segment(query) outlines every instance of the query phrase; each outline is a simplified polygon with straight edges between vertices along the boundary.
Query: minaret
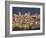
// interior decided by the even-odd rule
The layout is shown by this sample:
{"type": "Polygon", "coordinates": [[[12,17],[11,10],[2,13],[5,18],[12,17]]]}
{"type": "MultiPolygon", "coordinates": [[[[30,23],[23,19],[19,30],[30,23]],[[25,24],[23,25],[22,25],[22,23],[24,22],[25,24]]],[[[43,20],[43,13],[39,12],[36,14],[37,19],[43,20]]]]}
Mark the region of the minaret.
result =
{"type": "Polygon", "coordinates": [[[16,14],[13,15],[16,16],[16,14]]]}
{"type": "Polygon", "coordinates": [[[23,15],[27,16],[29,14],[26,13],[23,15]]]}
{"type": "Polygon", "coordinates": [[[30,12],[28,10],[28,16],[30,16],[30,12]]]}
{"type": "Polygon", "coordinates": [[[19,16],[21,16],[21,12],[19,12],[19,16]]]}
{"type": "Polygon", "coordinates": [[[30,16],[30,12],[28,10],[28,13],[25,13],[25,16],[30,16]]]}

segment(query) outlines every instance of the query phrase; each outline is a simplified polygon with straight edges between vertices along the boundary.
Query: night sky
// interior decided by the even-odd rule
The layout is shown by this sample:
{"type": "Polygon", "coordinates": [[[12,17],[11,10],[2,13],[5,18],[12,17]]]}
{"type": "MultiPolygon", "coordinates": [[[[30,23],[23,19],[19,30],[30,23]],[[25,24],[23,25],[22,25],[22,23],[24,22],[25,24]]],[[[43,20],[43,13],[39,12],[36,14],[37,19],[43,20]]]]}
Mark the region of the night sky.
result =
{"type": "Polygon", "coordinates": [[[40,14],[40,8],[33,8],[21,7],[12,7],[13,14],[18,14],[20,11],[22,15],[23,14],[30,12],[30,14],[40,14]]]}

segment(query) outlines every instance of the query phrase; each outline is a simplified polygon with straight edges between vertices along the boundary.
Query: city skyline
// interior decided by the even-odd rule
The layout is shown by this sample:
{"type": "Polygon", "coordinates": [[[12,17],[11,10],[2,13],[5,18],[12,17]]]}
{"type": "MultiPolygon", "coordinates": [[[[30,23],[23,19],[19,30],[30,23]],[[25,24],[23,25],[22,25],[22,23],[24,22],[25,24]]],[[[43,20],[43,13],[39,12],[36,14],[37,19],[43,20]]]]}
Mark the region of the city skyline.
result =
{"type": "Polygon", "coordinates": [[[20,11],[21,13],[22,14],[28,13],[33,14],[40,14],[40,8],[33,8],[21,7],[13,7],[12,10],[13,8],[12,12],[13,10],[13,14],[19,14],[20,11]]]}

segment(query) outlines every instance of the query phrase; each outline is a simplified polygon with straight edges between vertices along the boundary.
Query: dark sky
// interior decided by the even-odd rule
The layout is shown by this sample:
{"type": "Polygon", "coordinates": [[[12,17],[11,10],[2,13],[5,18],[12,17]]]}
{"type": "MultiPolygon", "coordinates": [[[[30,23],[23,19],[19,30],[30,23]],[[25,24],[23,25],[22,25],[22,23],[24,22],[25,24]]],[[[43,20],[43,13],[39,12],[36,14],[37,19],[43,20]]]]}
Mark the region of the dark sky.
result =
{"type": "Polygon", "coordinates": [[[12,7],[13,14],[18,14],[18,12],[21,12],[21,14],[28,13],[29,10],[30,14],[40,14],[40,8],[32,8],[20,7],[12,7]]]}

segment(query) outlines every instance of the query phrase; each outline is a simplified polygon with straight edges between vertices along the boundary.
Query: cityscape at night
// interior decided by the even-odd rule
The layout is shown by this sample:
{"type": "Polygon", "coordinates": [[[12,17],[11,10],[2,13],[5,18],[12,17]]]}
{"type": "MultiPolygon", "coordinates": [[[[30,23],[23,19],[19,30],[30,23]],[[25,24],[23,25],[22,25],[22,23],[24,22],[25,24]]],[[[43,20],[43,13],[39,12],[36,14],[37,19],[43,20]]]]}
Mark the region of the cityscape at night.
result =
{"type": "Polygon", "coordinates": [[[40,8],[33,8],[21,7],[12,7],[12,27],[13,31],[17,31],[28,30],[40,30],[40,8]]]}

